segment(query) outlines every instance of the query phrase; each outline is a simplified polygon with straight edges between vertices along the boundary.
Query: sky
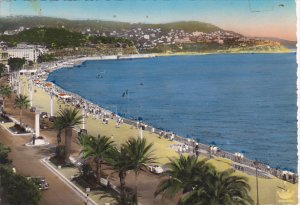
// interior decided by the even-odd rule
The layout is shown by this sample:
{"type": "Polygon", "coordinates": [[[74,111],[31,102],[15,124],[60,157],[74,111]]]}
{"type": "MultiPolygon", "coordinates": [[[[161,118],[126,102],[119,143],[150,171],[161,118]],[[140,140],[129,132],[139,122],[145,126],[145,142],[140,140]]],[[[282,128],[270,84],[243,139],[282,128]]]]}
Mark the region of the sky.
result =
{"type": "Polygon", "coordinates": [[[119,21],[135,23],[139,22],[144,23],[159,23],[194,20],[213,24],[223,29],[237,32],[247,36],[274,37],[290,40],[296,40],[296,25],[297,21],[296,14],[296,5],[295,0],[45,0],[47,1],[0,0],[0,16],[19,15],[38,15],[56,17],[60,17],[70,19],[90,19],[119,21]]]}

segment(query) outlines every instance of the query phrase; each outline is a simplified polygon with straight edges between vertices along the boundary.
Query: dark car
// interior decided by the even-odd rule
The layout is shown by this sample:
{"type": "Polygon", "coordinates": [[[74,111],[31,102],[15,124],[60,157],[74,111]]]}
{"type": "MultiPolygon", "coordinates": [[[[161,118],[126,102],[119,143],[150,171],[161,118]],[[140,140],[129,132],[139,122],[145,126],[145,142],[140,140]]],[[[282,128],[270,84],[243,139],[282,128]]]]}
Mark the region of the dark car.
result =
{"type": "Polygon", "coordinates": [[[50,116],[49,119],[50,122],[54,122],[56,118],[55,116],[50,116]]]}
{"type": "Polygon", "coordinates": [[[47,112],[42,112],[40,115],[41,118],[48,118],[48,116],[47,112]]]}
{"type": "Polygon", "coordinates": [[[35,176],[37,177],[29,177],[26,179],[31,180],[32,180],[34,184],[36,184],[39,188],[41,190],[47,190],[49,188],[49,184],[46,182],[45,177],[39,176],[35,176]]]}

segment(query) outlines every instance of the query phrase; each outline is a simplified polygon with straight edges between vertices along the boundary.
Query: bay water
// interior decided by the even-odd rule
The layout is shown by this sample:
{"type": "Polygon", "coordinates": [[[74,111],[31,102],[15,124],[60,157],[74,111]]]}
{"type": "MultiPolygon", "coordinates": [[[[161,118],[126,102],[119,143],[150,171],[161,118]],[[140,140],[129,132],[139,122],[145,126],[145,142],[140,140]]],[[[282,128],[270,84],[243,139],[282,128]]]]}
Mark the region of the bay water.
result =
{"type": "Polygon", "coordinates": [[[268,164],[272,167],[297,171],[297,141],[296,70],[297,66],[295,52],[285,54],[231,54],[161,57],[145,59],[119,60],[85,61],[82,65],[69,69],[65,68],[57,70],[49,75],[48,79],[64,89],[80,95],[84,98],[93,102],[122,116],[133,119],[141,119],[145,122],[157,128],[172,131],[181,136],[196,139],[201,143],[215,145],[226,151],[241,152],[250,159],[255,159],[268,164]]]}

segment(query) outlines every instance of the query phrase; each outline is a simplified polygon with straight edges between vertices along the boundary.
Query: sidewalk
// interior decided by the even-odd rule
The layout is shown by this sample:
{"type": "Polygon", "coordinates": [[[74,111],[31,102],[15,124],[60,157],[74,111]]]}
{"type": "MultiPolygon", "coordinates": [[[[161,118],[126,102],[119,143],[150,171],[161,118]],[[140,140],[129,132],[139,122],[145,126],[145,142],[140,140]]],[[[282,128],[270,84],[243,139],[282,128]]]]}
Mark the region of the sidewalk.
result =
{"type": "Polygon", "coordinates": [[[12,151],[9,155],[9,158],[12,159],[12,166],[16,168],[17,173],[26,176],[44,176],[49,184],[50,186],[48,190],[42,192],[42,197],[38,205],[83,205],[83,200],[76,193],[67,186],[55,175],[44,166],[41,164],[40,159],[45,157],[49,155],[51,151],[48,146],[31,148],[24,146],[25,142],[26,142],[31,138],[28,136],[24,136],[20,137],[12,135],[0,126],[0,142],[10,147],[12,151]]]}
{"type": "Polygon", "coordinates": [[[108,198],[106,199],[100,199],[101,195],[96,193],[95,191],[86,192],[85,190],[74,183],[70,179],[74,174],[78,172],[77,168],[58,168],[49,161],[50,157],[46,157],[46,158],[41,159],[42,164],[53,173],[57,176],[68,186],[83,200],[88,202],[88,205],[109,205],[111,201],[113,200],[108,198]],[[87,194],[89,194],[88,198],[87,194]],[[65,170],[68,169],[70,170],[65,170]]]}

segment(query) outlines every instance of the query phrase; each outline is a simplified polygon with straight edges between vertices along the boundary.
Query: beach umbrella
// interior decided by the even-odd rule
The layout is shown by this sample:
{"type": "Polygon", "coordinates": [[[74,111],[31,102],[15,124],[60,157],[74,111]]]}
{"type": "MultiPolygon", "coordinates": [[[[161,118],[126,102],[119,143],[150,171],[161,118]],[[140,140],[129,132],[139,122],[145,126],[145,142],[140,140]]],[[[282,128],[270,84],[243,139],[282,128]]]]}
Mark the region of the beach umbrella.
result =
{"type": "Polygon", "coordinates": [[[52,84],[50,83],[45,83],[44,85],[47,87],[52,87],[52,84]]]}

